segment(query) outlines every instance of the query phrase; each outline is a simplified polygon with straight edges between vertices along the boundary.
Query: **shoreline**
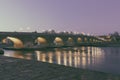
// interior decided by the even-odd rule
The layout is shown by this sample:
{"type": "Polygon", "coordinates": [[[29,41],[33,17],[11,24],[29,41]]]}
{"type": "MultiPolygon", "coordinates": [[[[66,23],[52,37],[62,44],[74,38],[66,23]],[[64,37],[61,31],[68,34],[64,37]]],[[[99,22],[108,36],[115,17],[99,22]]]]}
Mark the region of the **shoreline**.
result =
{"type": "Polygon", "coordinates": [[[5,79],[12,80],[10,79],[17,80],[110,80],[108,79],[113,80],[120,80],[120,75],[116,75],[108,73],[101,72],[84,69],[81,69],[70,67],[65,66],[61,65],[54,64],[38,61],[31,60],[19,59],[10,57],[0,56],[0,66],[1,64],[0,73],[0,79],[3,80],[7,80],[5,79]]]}

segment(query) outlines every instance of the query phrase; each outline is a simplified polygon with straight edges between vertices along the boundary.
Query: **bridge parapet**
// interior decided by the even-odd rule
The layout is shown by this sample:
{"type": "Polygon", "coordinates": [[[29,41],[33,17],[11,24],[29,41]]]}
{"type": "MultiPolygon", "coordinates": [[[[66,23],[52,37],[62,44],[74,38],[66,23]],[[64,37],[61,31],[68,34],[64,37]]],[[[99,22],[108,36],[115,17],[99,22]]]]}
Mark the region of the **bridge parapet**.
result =
{"type": "Polygon", "coordinates": [[[75,35],[71,34],[73,35],[69,34],[60,34],[52,33],[54,34],[39,33],[35,33],[31,32],[33,33],[17,32],[0,32],[0,38],[1,42],[5,42],[4,39],[8,39],[14,43],[14,46],[12,47],[15,47],[15,45],[18,45],[18,48],[22,48],[19,46],[21,46],[22,43],[24,45],[21,47],[26,47],[41,46],[50,46],[57,45],[64,46],[62,45],[66,46],[68,45],[70,46],[82,43],[93,43],[101,41],[103,41],[97,38],[92,36],[88,36],[79,34],[75,35]],[[18,44],[18,40],[19,41],[21,41],[21,43],[20,45],[20,42],[18,44]]]}

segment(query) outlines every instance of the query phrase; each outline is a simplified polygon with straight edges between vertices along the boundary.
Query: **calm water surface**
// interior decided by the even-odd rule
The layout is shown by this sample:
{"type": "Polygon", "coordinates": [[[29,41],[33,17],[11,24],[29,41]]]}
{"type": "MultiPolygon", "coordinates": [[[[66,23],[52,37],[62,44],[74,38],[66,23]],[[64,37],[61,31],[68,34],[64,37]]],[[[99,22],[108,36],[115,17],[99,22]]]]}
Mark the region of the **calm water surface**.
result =
{"type": "Polygon", "coordinates": [[[8,56],[13,57],[25,59],[34,60],[45,62],[58,64],[61,65],[69,66],[79,68],[88,69],[98,71],[110,73],[116,74],[120,74],[120,47],[76,47],[74,48],[61,48],[49,49],[42,51],[19,51],[5,50],[5,52],[4,56],[8,56]]]}

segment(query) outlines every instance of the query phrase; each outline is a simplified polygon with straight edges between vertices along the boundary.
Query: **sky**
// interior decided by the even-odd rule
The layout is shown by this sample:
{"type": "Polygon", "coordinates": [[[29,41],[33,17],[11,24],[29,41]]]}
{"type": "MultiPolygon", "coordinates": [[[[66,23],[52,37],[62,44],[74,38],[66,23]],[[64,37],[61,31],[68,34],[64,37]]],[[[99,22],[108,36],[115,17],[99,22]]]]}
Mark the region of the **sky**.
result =
{"type": "Polygon", "coordinates": [[[6,31],[31,32],[35,31],[40,32],[44,30],[54,29],[56,31],[64,31],[83,32],[91,34],[105,34],[112,33],[116,31],[118,31],[119,33],[120,27],[120,0],[0,0],[0,31],[6,31]]]}

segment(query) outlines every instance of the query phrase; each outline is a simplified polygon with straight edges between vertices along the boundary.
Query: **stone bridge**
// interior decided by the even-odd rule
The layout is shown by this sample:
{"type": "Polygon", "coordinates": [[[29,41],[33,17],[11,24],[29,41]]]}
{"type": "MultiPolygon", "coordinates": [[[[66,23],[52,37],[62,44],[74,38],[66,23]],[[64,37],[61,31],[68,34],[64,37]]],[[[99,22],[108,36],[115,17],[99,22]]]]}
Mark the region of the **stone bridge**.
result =
{"type": "Polygon", "coordinates": [[[9,44],[13,46],[11,47],[18,48],[29,47],[38,46],[36,47],[45,46],[54,46],[52,45],[60,46],[64,46],[62,45],[66,46],[64,45],[69,46],[74,45],[82,43],[95,43],[104,41],[93,36],[89,36],[80,34],[73,34],[57,33],[45,33],[29,32],[0,32],[0,42],[4,44],[9,44]]]}

